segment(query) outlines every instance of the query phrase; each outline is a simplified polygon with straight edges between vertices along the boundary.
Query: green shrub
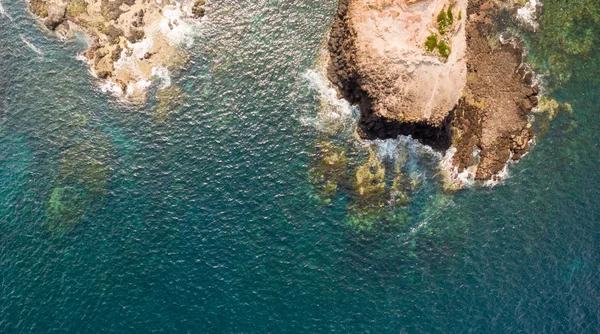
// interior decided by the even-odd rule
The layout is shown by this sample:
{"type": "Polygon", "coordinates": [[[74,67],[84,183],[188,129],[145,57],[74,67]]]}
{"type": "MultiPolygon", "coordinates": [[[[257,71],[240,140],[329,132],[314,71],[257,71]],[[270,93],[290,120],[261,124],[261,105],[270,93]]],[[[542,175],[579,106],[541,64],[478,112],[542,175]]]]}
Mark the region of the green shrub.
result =
{"type": "Polygon", "coordinates": [[[427,40],[425,43],[426,48],[429,52],[433,52],[437,46],[438,40],[437,34],[433,33],[427,38],[427,40]]]}
{"type": "Polygon", "coordinates": [[[449,7],[446,11],[445,6],[440,12],[437,17],[437,19],[438,29],[441,35],[444,35],[448,29],[452,27],[453,23],[453,17],[452,6],[449,6],[449,7]]]}
{"type": "Polygon", "coordinates": [[[438,29],[441,35],[444,35],[446,31],[447,25],[447,21],[448,19],[447,14],[445,10],[442,10],[438,15],[437,17],[438,29]]]}
{"type": "Polygon", "coordinates": [[[448,58],[451,52],[451,48],[443,41],[442,41],[437,45],[438,49],[438,50],[441,56],[445,58],[448,58]]]}

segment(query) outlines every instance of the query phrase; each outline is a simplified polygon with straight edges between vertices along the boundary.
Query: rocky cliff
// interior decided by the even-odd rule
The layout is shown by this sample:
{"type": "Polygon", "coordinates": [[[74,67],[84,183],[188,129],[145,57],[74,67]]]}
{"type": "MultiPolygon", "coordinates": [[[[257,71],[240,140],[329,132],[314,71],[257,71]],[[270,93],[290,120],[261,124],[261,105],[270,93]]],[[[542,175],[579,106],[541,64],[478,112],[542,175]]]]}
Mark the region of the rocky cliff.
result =
{"type": "Polygon", "coordinates": [[[434,148],[451,154],[449,172],[450,182],[458,182],[459,173],[478,180],[494,180],[509,160],[518,160],[528,149],[533,134],[527,116],[537,103],[537,89],[532,81],[532,74],[523,63],[524,46],[516,39],[502,40],[501,28],[505,22],[515,19],[519,5],[516,1],[468,0],[341,0],[332,26],[329,43],[330,59],[327,75],[343,97],[360,108],[361,114],[358,126],[359,135],[367,139],[395,137],[399,135],[411,135],[434,148]]]}

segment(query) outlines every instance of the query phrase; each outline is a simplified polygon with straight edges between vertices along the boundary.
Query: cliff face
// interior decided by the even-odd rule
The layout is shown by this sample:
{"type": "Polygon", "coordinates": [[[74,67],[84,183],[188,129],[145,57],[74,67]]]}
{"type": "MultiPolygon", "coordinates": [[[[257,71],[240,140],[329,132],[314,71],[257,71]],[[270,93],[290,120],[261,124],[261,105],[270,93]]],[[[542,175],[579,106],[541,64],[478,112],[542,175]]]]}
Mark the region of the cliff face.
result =
{"type": "Polygon", "coordinates": [[[466,172],[479,181],[491,179],[503,169],[508,160],[520,158],[528,149],[528,143],[533,134],[528,123],[528,113],[537,103],[537,90],[532,86],[531,75],[522,64],[523,47],[517,43],[505,43],[495,42],[494,36],[499,36],[497,26],[516,12],[516,6],[509,1],[499,4],[490,0],[467,0],[450,2],[445,0],[341,0],[331,31],[329,46],[331,60],[328,69],[329,78],[347,100],[358,105],[361,111],[358,132],[364,139],[389,138],[408,134],[437,149],[455,152],[451,160],[453,174],[466,172]]]}
{"type": "Polygon", "coordinates": [[[366,2],[350,0],[341,0],[329,43],[333,62],[330,68],[330,78],[351,102],[360,104],[363,114],[360,125],[361,135],[366,138],[388,138],[403,134],[410,134],[440,148],[447,148],[449,141],[447,130],[449,112],[461,96],[461,91],[466,83],[466,65],[465,58],[466,46],[463,20],[456,17],[444,29],[444,34],[440,33],[436,15],[441,12],[456,15],[466,10],[466,0],[457,1],[451,8],[449,0],[423,0],[419,1],[395,0],[366,2]],[[449,54],[442,54],[435,46],[428,50],[425,45],[430,36],[435,36],[437,42],[448,47],[449,54]]]}
{"type": "Polygon", "coordinates": [[[150,84],[153,77],[162,75],[169,69],[182,65],[187,55],[177,47],[180,41],[189,29],[189,22],[199,19],[204,15],[203,0],[191,0],[183,1],[179,4],[169,0],[158,1],[134,0],[30,0],[29,7],[34,14],[43,20],[45,26],[66,38],[76,30],[82,31],[91,39],[91,46],[83,55],[89,63],[92,71],[99,79],[104,79],[111,90],[124,95],[131,100],[144,101],[146,89],[150,84]]]}

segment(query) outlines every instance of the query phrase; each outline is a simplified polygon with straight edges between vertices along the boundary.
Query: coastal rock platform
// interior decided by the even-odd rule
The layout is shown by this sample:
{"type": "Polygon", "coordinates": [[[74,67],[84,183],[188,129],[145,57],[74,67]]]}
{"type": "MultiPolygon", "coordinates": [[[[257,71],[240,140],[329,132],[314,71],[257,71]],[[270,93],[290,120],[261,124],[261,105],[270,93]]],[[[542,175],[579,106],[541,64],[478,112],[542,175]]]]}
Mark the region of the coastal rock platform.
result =
{"type": "Polygon", "coordinates": [[[187,54],[179,47],[185,43],[194,23],[204,16],[204,0],[173,1],[163,0],[30,0],[29,7],[32,13],[41,19],[47,28],[56,32],[65,39],[71,37],[75,31],[82,31],[89,40],[90,47],[82,55],[88,63],[93,74],[104,81],[107,89],[124,97],[133,102],[145,102],[145,94],[154,77],[162,77],[168,82],[168,70],[182,66],[186,62],[187,54]]]}

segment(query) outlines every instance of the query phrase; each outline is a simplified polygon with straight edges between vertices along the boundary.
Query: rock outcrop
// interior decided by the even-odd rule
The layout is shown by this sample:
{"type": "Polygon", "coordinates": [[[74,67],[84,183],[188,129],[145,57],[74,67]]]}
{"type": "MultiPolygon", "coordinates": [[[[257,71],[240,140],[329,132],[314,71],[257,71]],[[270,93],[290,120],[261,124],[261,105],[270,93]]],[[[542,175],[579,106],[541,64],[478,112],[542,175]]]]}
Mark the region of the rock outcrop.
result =
{"type": "Polygon", "coordinates": [[[529,142],[533,137],[533,131],[527,117],[537,103],[538,88],[533,84],[533,74],[523,62],[524,47],[516,39],[503,44],[490,45],[488,36],[493,36],[494,25],[498,25],[500,8],[488,5],[483,1],[472,1],[468,12],[470,19],[467,25],[468,61],[467,85],[464,90],[465,97],[460,101],[454,111],[455,115],[452,128],[453,146],[457,149],[452,161],[459,173],[473,166],[475,179],[480,180],[493,179],[495,175],[501,171],[509,160],[518,160],[529,148],[529,142]],[[475,165],[473,151],[479,151],[478,158],[479,162],[475,165]]]}
{"type": "Polygon", "coordinates": [[[411,135],[438,150],[453,152],[449,174],[455,176],[463,172],[478,180],[493,180],[510,159],[517,160],[528,150],[533,134],[527,116],[537,103],[537,90],[532,81],[532,73],[522,64],[524,47],[515,39],[503,42],[498,40],[501,24],[515,15],[518,5],[509,0],[502,2],[487,0],[340,0],[329,39],[330,62],[328,68],[329,78],[346,100],[359,106],[361,114],[357,130],[360,136],[367,139],[395,137],[399,135],[411,135]]]}
{"type": "Polygon", "coordinates": [[[138,0],[30,0],[29,7],[33,14],[41,18],[47,28],[56,32],[65,38],[69,37],[74,30],[81,30],[90,38],[91,44],[89,48],[83,55],[90,65],[92,72],[106,83],[105,87],[114,92],[124,96],[131,102],[145,102],[145,93],[154,77],[168,75],[168,70],[182,66],[188,56],[180,47],[191,30],[190,25],[194,24],[204,15],[203,0],[187,0],[177,2],[169,0],[156,1],[138,0]]]}

